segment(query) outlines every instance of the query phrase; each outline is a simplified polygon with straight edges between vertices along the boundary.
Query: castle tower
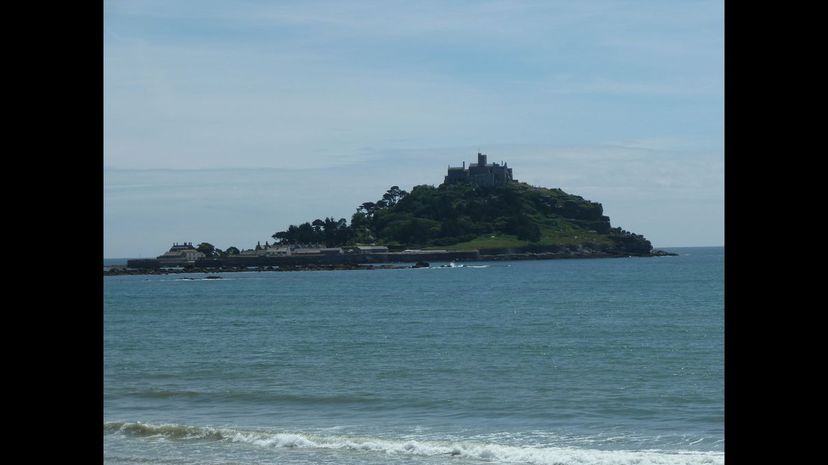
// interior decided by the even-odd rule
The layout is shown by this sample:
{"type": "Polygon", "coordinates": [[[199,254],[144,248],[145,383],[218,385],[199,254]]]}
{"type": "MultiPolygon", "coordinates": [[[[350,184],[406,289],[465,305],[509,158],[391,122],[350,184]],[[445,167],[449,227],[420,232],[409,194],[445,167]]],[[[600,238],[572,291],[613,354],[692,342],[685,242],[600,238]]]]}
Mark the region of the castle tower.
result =
{"type": "Polygon", "coordinates": [[[485,167],[487,164],[487,155],[478,152],[478,162],[477,166],[480,167],[485,167]]]}

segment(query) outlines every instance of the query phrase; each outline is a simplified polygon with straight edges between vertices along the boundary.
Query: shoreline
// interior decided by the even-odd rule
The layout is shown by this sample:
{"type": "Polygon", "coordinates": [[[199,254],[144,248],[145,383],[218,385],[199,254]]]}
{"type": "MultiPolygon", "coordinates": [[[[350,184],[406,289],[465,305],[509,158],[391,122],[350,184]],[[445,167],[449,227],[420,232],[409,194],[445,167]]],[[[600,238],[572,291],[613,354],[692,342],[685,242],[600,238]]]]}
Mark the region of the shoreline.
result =
{"type": "Polygon", "coordinates": [[[303,265],[262,266],[258,267],[231,267],[207,268],[201,267],[179,268],[163,268],[159,269],[141,268],[110,267],[110,269],[103,272],[104,276],[139,275],[160,275],[175,274],[198,273],[220,273],[243,272],[280,272],[303,271],[372,270],[379,269],[397,269],[414,268],[411,266],[405,266],[389,264],[369,264],[365,265],[349,264],[307,264],[303,265]]]}
{"type": "MultiPolygon", "coordinates": [[[[106,267],[103,272],[104,276],[143,275],[159,275],[193,273],[263,272],[268,271],[280,272],[301,271],[337,271],[391,269],[400,269],[430,267],[429,263],[420,261],[413,265],[403,265],[391,263],[368,263],[364,264],[350,263],[313,263],[258,266],[204,267],[198,267],[192,266],[180,268],[130,268],[118,265],[106,267]]],[[[575,253],[571,252],[567,253],[551,252],[486,255],[481,255],[476,259],[446,260],[452,262],[511,261],[534,260],[578,259],[677,256],[679,254],[658,250],[654,250],[647,254],[613,254],[601,252],[575,253]]]]}

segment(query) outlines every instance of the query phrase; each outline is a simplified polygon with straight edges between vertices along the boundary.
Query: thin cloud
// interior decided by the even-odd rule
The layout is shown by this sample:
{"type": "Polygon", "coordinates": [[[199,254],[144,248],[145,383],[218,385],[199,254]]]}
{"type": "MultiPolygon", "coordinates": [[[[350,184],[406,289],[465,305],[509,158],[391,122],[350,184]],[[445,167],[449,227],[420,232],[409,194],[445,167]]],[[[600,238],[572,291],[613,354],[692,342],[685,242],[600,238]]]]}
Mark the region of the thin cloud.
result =
{"type": "MultiPolygon", "coordinates": [[[[295,193],[274,188],[274,198],[266,186],[289,185],[295,180],[325,185],[335,192],[318,198],[295,185],[313,214],[329,215],[371,198],[389,185],[440,184],[444,166],[472,160],[478,149],[515,167],[516,178],[542,185],[566,187],[616,205],[629,205],[623,216],[642,217],[648,199],[721,199],[723,139],[722,3],[718,1],[683,2],[637,1],[559,2],[553,1],[415,2],[393,1],[239,1],[167,2],[151,0],[139,2],[106,1],[104,7],[104,163],[107,168],[202,170],[248,169],[241,178],[264,168],[271,178],[255,192],[275,205],[288,201],[295,193]]],[[[166,182],[168,178],[124,171],[108,184],[107,231],[129,218],[140,189],[118,188],[166,182]]],[[[278,209],[256,214],[297,222],[303,212],[278,209]]],[[[213,198],[208,205],[190,205],[203,216],[222,214],[215,206],[226,205],[213,198]]],[[[184,194],[191,202],[210,195],[202,185],[184,194]]],[[[146,211],[141,217],[167,226],[171,220],[146,211]]],[[[262,227],[233,216],[250,230],[262,227]]],[[[227,193],[239,205],[252,200],[227,193]]],[[[143,238],[164,235],[143,230],[143,238]]],[[[172,182],[194,182],[185,176],[172,182]]]]}

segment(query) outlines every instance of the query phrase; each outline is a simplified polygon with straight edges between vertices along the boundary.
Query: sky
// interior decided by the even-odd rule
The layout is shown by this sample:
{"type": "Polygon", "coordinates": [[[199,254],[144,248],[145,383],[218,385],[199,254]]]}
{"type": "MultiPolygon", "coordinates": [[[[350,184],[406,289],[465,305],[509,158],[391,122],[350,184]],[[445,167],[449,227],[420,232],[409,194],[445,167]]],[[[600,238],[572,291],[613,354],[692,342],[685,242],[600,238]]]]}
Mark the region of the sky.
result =
{"type": "Polygon", "coordinates": [[[407,190],[418,184],[440,185],[448,167],[476,161],[477,152],[487,153],[489,161],[507,161],[519,181],[565,191],[602,204],[613,225],[644,235],[657,247],[724,245],[724,44],[723,1],[605,0],[380,1],[104,0],[104,245],[105,258],[156,257],[176,242],[209,242],[219,248],[250,248],[290,225],[329,216],[349,219],[361,202],[378,200],[392,184],[407,190]]]}

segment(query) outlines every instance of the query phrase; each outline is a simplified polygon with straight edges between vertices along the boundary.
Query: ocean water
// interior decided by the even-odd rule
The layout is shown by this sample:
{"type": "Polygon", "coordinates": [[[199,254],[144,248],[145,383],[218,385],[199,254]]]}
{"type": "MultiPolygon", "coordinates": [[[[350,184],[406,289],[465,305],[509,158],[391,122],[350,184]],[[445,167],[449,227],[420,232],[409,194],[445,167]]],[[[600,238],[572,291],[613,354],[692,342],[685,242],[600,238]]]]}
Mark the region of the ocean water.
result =
{"type": "Polygon", "coordinates": [[[203,280],[204,274],[104,277],[104,457],[107,464],[718,464],[724,463],[723,248],[680,248],[676,257],[559,260],[471,263],[455,268],[344,271],[223,273],[223,280],[203,280]]]}

